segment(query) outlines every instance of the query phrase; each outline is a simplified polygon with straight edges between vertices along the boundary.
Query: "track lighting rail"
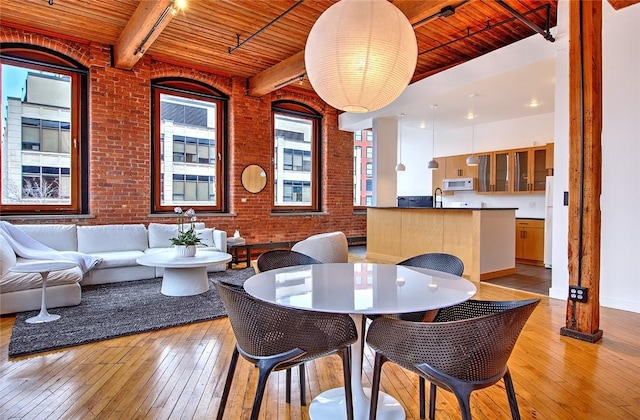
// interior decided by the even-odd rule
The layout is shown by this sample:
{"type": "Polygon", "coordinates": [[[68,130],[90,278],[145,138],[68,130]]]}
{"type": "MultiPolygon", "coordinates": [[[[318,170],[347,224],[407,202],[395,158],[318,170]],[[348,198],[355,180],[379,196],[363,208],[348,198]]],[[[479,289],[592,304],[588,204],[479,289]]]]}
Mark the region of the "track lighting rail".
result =
{"type": "MultiPolygon", "coordinates": [[[[464,36],[457,38],[451,40],[447,42],[431,48],[418,52],[418,55],[426,54],[447,46],[470,37],[484,32],[501,26],[514,21],[517,17],[511,17],[492,25],[488,20],[485,27],[472,33],[468,27],[467,32],[464,36]]],[[[549,10],[548,5],[543,5],[536,8],[529,10],[523,14],[526,15],[537,12],[542,9],[547,9],[547,22],[549,22],[549,10]]]]}
{"type": "Polygon", "coordinates": [[[228,50],[229,54],[231,54],[265,30],[275,23],[302,3],[305,0],[299,0],[293,5],[274,19],[254,33],[249,36],[248,38],[241,42],[240,41],[240,35],[236,34],[237,41],[237,45],[234,47],[229,47],[228,50]]]}

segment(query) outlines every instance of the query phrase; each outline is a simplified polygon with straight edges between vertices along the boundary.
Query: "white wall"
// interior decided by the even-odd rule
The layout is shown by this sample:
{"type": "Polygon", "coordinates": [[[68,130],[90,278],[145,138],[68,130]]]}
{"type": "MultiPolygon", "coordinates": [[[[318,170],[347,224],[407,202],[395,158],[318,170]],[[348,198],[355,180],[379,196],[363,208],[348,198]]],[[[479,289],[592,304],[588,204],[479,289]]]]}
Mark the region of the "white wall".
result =
{"type": "Polygon", "coordinates": [[[397,193],[398,177],[395,168],[397,161],[398,124],[396,118],[380,118],[373,121],[374,145],[374,169],[374,196],[374,206],[396,206],[397,202],[397,193]]]}
{"type": "Polygon", "coordinates": [[[638,159],[640,155],[640,45],[640,3],[615,12],[608,2],[603,2],[603,104],[602,161],[603,171],[602,176],[603,184],[601,200],[602,222],[601,275],[601,305],[640,312],[640,271],[636,265],[640,254],[640,224],[637,219],[640,212],[640,165],[638,159]]]}
{"type": "MultiPolygon", "coordinates": [[[[640,313],[640,272],[635,263],[640,255],[640,225],[637,221],[640,203],[640,166],[637,159],[640,154],[640,50],[636,44],[640,38],[640,3],[615,11],[607,2],[603,2],[603,121],[602,142],[601,250],[600,299],[601,306],[623,309],[640,313]]],[[[550,296],[565,299],[568,285],[567,259],[567,208],[557,204],[562,204],[562,191],[568,191],[567,163],[568,159],[568,96],[568,51],[565,47],[558,50],[556,85],[556,132],[555,167],[563,166],[565,170],[555,172],[554,214],[553,275],[550,296]]],[[[559,2],[558,19],[567,20],[567,4],[565,0],[559,2]]]]}

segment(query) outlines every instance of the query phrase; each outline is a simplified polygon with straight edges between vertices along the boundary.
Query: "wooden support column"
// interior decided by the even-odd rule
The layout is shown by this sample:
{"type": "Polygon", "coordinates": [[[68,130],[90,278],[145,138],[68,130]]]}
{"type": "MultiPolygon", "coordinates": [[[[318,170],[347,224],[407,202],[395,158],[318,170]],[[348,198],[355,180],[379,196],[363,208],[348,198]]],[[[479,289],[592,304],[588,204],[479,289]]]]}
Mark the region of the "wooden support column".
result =
{"type": "Polygon", "coordinates": [[[599,326],[600,245],[601,237],[601,213],[600,208],[602,155],[601,150],[602,104],[602,1],[570,1],[569,6],[569,104],[570,111],[569,138],[569,216],[568,231],[569,287],[581,287],[587,289],[587,300],[581,303],[567,298],[566,325],[559,332],[563,335],[595,343],[603,336],[599,326]]]}

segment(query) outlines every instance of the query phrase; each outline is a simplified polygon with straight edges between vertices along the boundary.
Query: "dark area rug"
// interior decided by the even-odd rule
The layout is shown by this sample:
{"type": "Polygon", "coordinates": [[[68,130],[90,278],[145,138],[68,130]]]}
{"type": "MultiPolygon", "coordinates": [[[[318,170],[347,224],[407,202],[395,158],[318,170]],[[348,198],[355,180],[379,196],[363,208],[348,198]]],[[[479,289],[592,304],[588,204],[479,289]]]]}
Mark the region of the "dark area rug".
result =
{"type": "MultiPolygon", "coordinates": [[[[196,296],[176,297],[165,296],[160,293],[161,278],[88,286],[82,286],[82,302],[77,306],[48,309],[50,313],[61,315],[60,320],[39,324],[27,324],[25,320],[39,313],[39,310],[17,313],[8,350],[9,357],[16,357],[98,341],[121,336],[209,320],[226,316],[226,312],[212,283],[208,292],[196,296]]],[[[241,284],[255,273],[253,267],[237,270],[227,270],[223,272],[209,273],[209,279],[236,284],[241,284]]]]}

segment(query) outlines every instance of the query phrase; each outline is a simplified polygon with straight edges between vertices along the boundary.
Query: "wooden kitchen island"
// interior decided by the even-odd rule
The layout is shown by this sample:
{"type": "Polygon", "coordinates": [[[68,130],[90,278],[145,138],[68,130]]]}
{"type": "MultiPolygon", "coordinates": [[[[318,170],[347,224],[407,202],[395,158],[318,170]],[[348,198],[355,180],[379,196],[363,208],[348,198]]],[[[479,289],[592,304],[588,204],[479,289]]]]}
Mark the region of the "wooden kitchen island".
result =
{"type": "Polygon", "coordinates": [[[515,273],[515,208],[435,208],[413,207],[368,207],[367,212],[367,260],[381,262],[396,263],[413,256],[424,253],[438,252],[456,255],[463,261],[465,267],[464,276],[475,282],[515,273]]]}

